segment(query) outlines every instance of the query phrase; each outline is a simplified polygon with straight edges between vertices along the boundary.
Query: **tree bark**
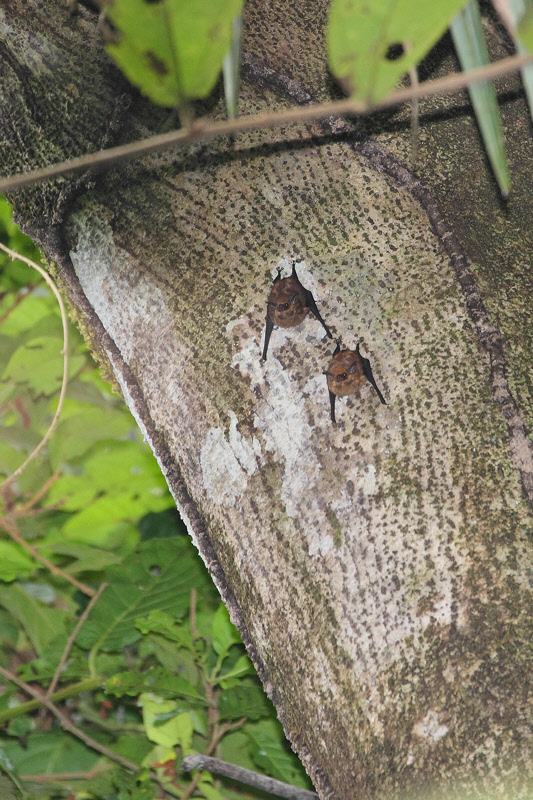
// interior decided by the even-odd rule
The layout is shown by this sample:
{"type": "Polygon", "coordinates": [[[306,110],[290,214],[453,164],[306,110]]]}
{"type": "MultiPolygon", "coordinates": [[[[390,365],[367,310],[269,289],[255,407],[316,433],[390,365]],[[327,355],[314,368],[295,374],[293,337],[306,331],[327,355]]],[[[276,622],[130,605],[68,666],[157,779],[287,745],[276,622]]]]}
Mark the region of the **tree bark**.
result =
{"type": "MultiPolygon", "coordinates": [[[[531,699],[533,454],[528,432],[532,403],[528,347],[531,327],[506,318],[490,290],[484,298],[475,274],[431,192],[360,126],[333,119],[320,125],[249,134],[147,158],[80,181],[64,181],[12,195],[19,222],[53,260],[83,333],[115,379],[155,453],[191,535],[229,609],[290,739],[323,799],[456,796],[526,796],[531,787],[533,716],[531,699]],[[331,425],[325,376],[334,347],[314,317],[293,329],[274,329],[267,362],[260,361],[267,295],[277,266],[287,269],[296,258],[301,282],[312,291],[327,325],[353,350],[358,342],[389,405],[383,406],[368,384],[357,396],[337,399],[337,426],[331,425]]],[[[2,173],[18,171],[161,130],[168,113],[153,107],[126,85],[101,48],[94,16],[82,8],[75,19],[50,0],[29,6],[21,0],[8,0],[0,17],[2,173]]],[[[329,96],[331,90],[323,55],[324,4],[290,5],[252,2],[247,9],[242,112],[329,96]]],[[[382,143],[393,123],[383,116],[375,124],[382,143]]],[[[203,112],[221,116],[224,108],[218,95],[203,112]]],[[[528,281],[519,266],[516,281],[528,281]]]]}

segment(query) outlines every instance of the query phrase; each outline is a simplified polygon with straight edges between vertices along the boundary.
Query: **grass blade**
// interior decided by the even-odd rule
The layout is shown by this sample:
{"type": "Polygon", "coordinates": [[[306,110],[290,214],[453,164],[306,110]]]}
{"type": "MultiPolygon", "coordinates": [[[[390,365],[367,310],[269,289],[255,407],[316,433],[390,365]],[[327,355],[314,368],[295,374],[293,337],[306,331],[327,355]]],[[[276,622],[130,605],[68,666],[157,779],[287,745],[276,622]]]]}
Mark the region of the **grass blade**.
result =
{"type": "MultiPolygon", "coordinates": [[[[507,198],[510,186],[510,179],[504,145],[503,129],[495,91],[493,83],[483,82],[469,86],[469,93],[486,151],[502,195],[507,198]]],[[[454,19],[450,28],[455,46],[463,71],[490,63],[482,27],[480,12],[477,0],[471,0],[454,19]]]]}

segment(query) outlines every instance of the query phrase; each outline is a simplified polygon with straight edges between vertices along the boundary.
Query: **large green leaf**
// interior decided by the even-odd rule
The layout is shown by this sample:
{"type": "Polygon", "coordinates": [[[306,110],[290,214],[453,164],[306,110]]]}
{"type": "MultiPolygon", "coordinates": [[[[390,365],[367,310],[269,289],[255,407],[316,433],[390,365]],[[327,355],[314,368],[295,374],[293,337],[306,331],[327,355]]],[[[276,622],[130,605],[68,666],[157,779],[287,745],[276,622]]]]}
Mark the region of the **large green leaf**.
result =
{"type": "MultiPolygon", "coordinates": [[[[510,187],[510,178],[505,151],[503,129],[495,91],[492,83],[486,81],[470,85],[468,89],[470,97],[490,162],[502,194],[506,198],[510,187]]],[[[463,70],[468,70],[488,64],[489,58],[477,0],[471,0],[453,21],[450,28],[455,47],[463,70]]]]}
{"type": "Polygon", "coordinates": [[[254,721],[263,718],[273,717],[274,711],[273,707],[263,690],[258,685],[244,685],[240,684],[229,688],[221,692],[218,699],[218,709],[220,718],[224,720],[235,720],[244,717],[254,721]]]}
{"type": "Polygon", "coordinates": [[[107,49],[130,81],[138,87],[155,102],[172,108],[189,99],[206,97],[213,88],[221,71],[223,59],[230,46],[232,22],[240,13],[243,0],[160,0],[156,3],[145,0],[116,0],[106,8],[106,13],[120,33],[119,42],[107,44],[107,49]]]}
{"type": "Polygon", "coordinates": [[[34,571],[36,563],[21,546],[12,542],[0,541],[0,581],[9,582],[14,580],[19,577],[26,577],[34,571]]]}
{"type": "Polygon", "coordinates": [[[464,0],[441,0],[434,2],[418,0],[332,0],[327,33],[328,58],[330,69],[350,95],[367,104],[383,99],[410,68],[419,63],[448,27],[452,19],[464,4],[464,0]],[[392,47],[400,51],[400,56],[396,58],[391,57],[392,47]]]}
{"type": "Polygon", "coordinates": [[[205,697],[191,684],[180,675],[175,674],[161,667],[155,667],[145,673],[133,672],[121,672],[108,679],[105,687],[107,693],[119,697],[126,695],[135,696],[147,692],[151,692],[165,699],[174,699],[181,697],[195,701],[194,705],[198,705],[197,701],[201,701],[201,706],[206,704],[205,697]]]}
{"type": "Polygon", "coordinates": [[[0,604],[8,610],[13,618],[18,620],[32,644],[38,654],[42,655],[44,650],[64,629],[64,619],[66,612],[45,606],[30,596],[18,583],[11,586],[0,586],[0,604]]]}
{"type": "MultiPolygon", "coordinates": [[[[104,493],[109,497],[123,497],[141,499],[141,504],[137,503],[134,513],[137,519],[145,513],[162,510],[172,503],[166,484],[157,463],[148,448],[140,447],[138,442],[126,441],[107,441],[94,450],[84,461],[79,474],[64,474],[51,488],[47,499],[50,504],[60,502],[62,510],[77,511],[86,506],[96,497],[104,493]]],[[[105,412],[101,411],[103,424],[105,420],[105,412]]]]}
{"type": "Polygon", "coordinates": [[[124,560],[120,566],[109,568],[107,578],[110,583],[78,635],[77,642],[82,648],[96,648],[108,651],[117,650],[138,640],[142,635],[135,623],[137,618],[148,616],[152,610],[159,609],[175,616],[182,616],[189,607],[191,588],[201,589],[203,585],[209,584],[209,579],[202,565],[190,548],[188,541],[180,536],[173,539],[152,539],[142,543],[136,552],[124,560]]]}
{"type": "Polygon", "coordinates": [[[19,773],[29,775],[52,773],[86,772],[94,767],[100,756],[69,734],[61,732],[48,731],[31,733],[23,745],[16,740],[2,742],[2,748],[16,767],[19,773]]]}
{"type": "MultiPolygon", "coordinates": [[[[10,379],[17,382],[26,384],[33,389],[36,394],[44,394],[49,396],[58,390],[61,384],[63,373],[63,357],[61,353],[63,346],[63,340],[52,336],[42,336],[33,339],[18,347],[11,357],[2,375],[2,380],[10,379]]],[[[74,376],[86,363],[84,356],[73,356],[69,357],[68,371],[69,377],[74,376]]]]}
{"type": "Polygon", "coordinates": [[[284,737],[280,723],[276,720],[264,720],[248,725],[243,729],[251,741],[251,755],[256,764],[269,775],[287,783],[304,788],[311,788],[310,782],[305,774],[297,757],[284,746],[284,737]]]}
{"type": "Polygon", "coordinates": [[[54,469],[59,468],[63,462],[81,456],[93,447],[96,442],[107,439],[124,438],[134,425],[131,415],[124,413],[123,409],[89,407],[81,413],[74,415],[60,421],[55,433],[48,445],[50,456],[54,469]]]}
{"type": "MultiPolygon", "coordinates": [[[[517,49],[520,54],[533,53],[533,4],[532,0],[509,0],[508,7],[512,22],[514,26],[514,38],[517,49]]],[[[521,74],[530,110],[530,114],[533,119],[533,66],[531,64],[521,69],[521,74]]]]}

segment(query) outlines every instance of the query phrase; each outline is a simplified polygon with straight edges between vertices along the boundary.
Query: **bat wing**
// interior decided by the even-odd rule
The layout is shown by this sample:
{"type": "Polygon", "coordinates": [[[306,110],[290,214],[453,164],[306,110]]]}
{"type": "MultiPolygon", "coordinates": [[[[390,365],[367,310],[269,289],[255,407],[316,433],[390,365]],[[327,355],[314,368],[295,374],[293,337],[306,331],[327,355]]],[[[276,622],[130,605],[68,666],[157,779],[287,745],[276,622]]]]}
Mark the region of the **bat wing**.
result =
{"type": "Polygon", "coordinates": [[[387,405],[387,404],[374,379],[369,360],[361,356],[362,363],[363,369],[363,373],[367,379],[375,389],[382,404],[387,405]]]}

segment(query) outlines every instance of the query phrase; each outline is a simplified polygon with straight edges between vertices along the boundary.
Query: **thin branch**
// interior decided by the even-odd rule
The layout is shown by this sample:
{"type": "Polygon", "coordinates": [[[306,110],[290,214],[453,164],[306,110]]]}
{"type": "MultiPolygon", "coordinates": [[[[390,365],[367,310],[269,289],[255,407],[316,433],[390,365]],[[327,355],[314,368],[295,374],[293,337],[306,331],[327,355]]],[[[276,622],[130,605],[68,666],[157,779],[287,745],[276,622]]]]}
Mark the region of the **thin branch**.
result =
{"type": "Polygon", "coordinates": [[[26,541],[20,533],[16,524],[11,514],[7,514],[0,518],[0,525],[9,535],[14,540],[28,552],[38,561],[55,575],[61,576],[61,577],[75,586],[88,596],[93,597],[95,592],[92,588],[84,584],[55,565],[39,553],[37,549],[26,541]]]}
{"type": "Polygon", "coordinates": [[[93,739],[71,722],[71,721],[53,702],[9,671],[0,666],[0,673],[7,679],[15,683],[25,692],[39,701],[50,710],[53,715],[57,718],[63,728],[67,730],[75,736],[80,739],[91,748],[102,754],[126,768],[136,773],[140,771],[139,766],[118,755],[108,748],[93,739]]]}
{"type": "MultiPolygon", "coordinates": [[[[57,702],[69,698],[86,691],[90,691],[101,686],[105,679],[100,676],[83,680],[77,683],[59,690],[49,699],[53,702],[57,702]]],[[[38,709],[42,706],[41,695],[39,699],[23,702],[16,706],[6,709],[0,711],[0,725],[38,709]]]]}
{"type": "Polygon", "coordinates": [[[196,619],[197,597],[197,589],[192,587],[190,595],[190,624],[191,634],[194,640],[198,638],[198,634],[196,626],[196,619]]]}
{"type": "Polygon", "coordinates": [[[51,289],[56,298],[60,308],[63,327],[63,373],[62,384],[57,409],[51,424],[45,435],[41,441],[21,466],[5,480],[0,484],[0,488],[8,484],[21,474],[25,468],[37,455],[47,442],[56,426],[62,409],[67,387],[68,377],[68,324],[66,312],[64,304],[60,294],[52,279],[45,270],[30,259],[23,256],[10,249],[0,242],[0,249],[6,253],[14,260],[20,260],[37,270],[45,280],[51,289]]]}
{"type": "Polygon", "coordinates": [[[200,754],[196,754],[185,757],[181,769],[188,772],[197,769],[201,771],[206,770],[216,774],[222,775],[231,779],[273,794],[286,800],[319,800],[319,796],[314,792],[302,789],[221,760],[200,754]]]}
{"type": "MultiPolygon", "coordinates": [[[[205,754],[201,754],[201,758],[207,758],[212,761],[216,761],[218,759],[209,759],[210,754],[213,752],[225,734],[231,730],[240,727],[247,721],[247,717],[243,717],[235,723],[227,723],[221,726],[213,736],[206,749],[205,754]]],[[[180,798],[180,800],[188,800],[196,789],[201,777],[202,768],[201,767],[193,778],[187,789],[180,798]]],[[[196,767],[186,768],[183,765],[187,759],[194,758],[195,756],[187,756],[182,765],[182,771],[190,771],[196,767]]]]}
{"type": "Polygon", "coordinates": [[[28,775],[20,775],[19,777],[22,782],[47,783],[53,781],[87,780],[91,779],[110,769],[111,765],[101,765],[90,770],[83,772],[55,773],[28,775]]]}
{"type": "Polygon", "coordinates": [[[74,642],[79,632],[102,593],[108,585],[107,583],[102,583],[97,591],[93,596],[80,617],[74,629],[69,637],[59,662],[56,669],[52,680],[46,692],[45,697],[50,699],[56,688],[60,676],[74,642]]]}
{"type": "Polygon", "coordinates": [[[289,109],[276,112],[245,116],[214,123],[202,118],[195,120],[189,127],[89,154],[60,163],[0,180],[0,193],[11,192],[53,178],[69,175],[77,171],[99,167],[126,159],[163,150],[172,147],[182,146],[198,140],[209,140],[222,135],[228,135],[250,130],[263,129],[295,123],[321,119],[331,116],[361,115],[430,95],[457,92],[471,84],[496,78],[518,70],[533,61],[533,56],[528,54],[512,56],[482,67],[393,91],[383,100],[369,105],[351,98],[289,109]]]}
{"type": "Polygon", "coordinates": [[[16,517],[21,517],[26,515],[40,499],[45,496],[51,487],[59,478],[61,474],[60,472],[56,472],[50,476],[35,494],[23,505],[14,511],[13,514],[16,517]]]}

